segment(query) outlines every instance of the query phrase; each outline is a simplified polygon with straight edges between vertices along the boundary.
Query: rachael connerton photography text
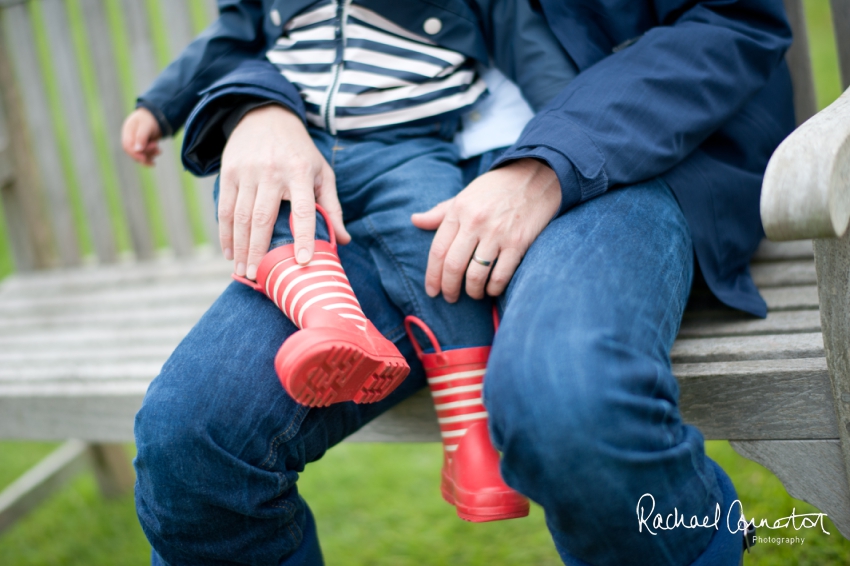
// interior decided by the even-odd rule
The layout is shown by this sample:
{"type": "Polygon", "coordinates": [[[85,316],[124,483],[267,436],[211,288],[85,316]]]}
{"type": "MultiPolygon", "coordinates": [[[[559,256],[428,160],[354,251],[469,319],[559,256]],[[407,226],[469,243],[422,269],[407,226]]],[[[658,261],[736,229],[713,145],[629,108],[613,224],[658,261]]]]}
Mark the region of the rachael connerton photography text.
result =
{"type": "MultiPolygon", "coordinates": [[[[701,519],[695,515],[687,516],[679,513],[678,509],[674,507],[672,512],[665,516],[661,513],[655,513],[655,500],[652,494],[646,493],[639,498],[636,509],[639,533],[645,530],[653,535],[662,530],[673,530],[680,527],[689,529],[700,528],[710,528],[719,529],[723,515],[720,502],[716,504],[713,519],[707,515],[701,519]]],[[[763,518],[757,521],[755,517],[747,521],[741,501],[736,499],[729,507],[725,519],[725,525],[730,533],[746,532],[750,524],[756,528],[779,529],[792,528],[796,531],[803,529],[812,529],[819,526],[824,534],[831,534],[825,528],[823,519],[828,515],[824,513],[816,513],[796,514],[796,508],[792,509],[791,515],[774,520],[771,524],[768,519],[763,518]]]]}

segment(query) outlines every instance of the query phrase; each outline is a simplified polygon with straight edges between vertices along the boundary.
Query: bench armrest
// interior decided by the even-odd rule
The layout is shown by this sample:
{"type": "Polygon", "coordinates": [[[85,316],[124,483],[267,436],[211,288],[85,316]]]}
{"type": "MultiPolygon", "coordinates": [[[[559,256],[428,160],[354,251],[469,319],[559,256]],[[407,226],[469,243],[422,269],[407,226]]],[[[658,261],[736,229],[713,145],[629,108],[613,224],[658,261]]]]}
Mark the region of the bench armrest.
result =
{"type": "Polygon", "coordinates": [[[780,144],[769,161],[763,182],[761,198],[761,216],[766,234],[772,240],[790,240],[839,237],[846,231],[850,217],[850,88],[832,104],[801,125],[780,144]]]}

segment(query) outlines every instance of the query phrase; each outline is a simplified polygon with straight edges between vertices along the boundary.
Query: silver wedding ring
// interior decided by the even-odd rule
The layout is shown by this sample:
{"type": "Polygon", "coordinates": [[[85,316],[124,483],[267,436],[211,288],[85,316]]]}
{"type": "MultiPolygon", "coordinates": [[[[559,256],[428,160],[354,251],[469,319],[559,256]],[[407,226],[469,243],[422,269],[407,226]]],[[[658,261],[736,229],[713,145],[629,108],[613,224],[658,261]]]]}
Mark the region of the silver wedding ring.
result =
{"type": "Polygon", "coordinates": [[[480,258],[475,254],[473,254],[472,259],[472,261],[474,261],[479,264],[485,267],[487,267],[491,265],[492,264],[492,260],[485,260],[480,258]]]}

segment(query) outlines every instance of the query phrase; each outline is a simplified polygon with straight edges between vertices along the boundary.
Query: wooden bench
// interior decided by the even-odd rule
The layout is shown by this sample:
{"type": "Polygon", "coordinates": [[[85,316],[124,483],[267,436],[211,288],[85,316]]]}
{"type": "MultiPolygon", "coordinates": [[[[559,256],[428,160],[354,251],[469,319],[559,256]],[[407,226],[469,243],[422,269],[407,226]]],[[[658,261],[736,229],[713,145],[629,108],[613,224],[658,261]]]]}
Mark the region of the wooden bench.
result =
{"type": "MultiPolygon", "coordinates": [[[[93,237],[93,255],[80,254],[49,106],[30,31],[34,24],[48,27],[55,52],[75,53],[63,0],[43,0],[41,13],[33,12],[25,1],[2,0],[0,39],[0,186],[18,271],[0,285],[0,439],[72,440],[0,495],[0,530],[38,502],[51,488],[90,460],[106,494],[122,492],[133,478],[119,444],[132,441],[133,418],[148,385],[176,344],[229,282],[230,265],[192,239],[174,147],[167,147],[154,172],[170,253],[156,252],[137,171],[121,153],[116,135],[127,106],[120,92],[103,0],[81,0],[102,103],[100,108],[87,107],[73,56],[55,64],[64,68],[62,111],[80,127],[70,149],[85,212],[93,237]],[[124,221],[130,235],[131,259],[116,252],[98,159],[93,153],[95,135],[84,118],[98,109],[108,132],[109,152],[120,183],[124,221]]],[[[761,320],[711,306],[695,297],[671,354],[680,385],[684,420],[697,425],[708,439],[729,439],[739,453],[772,469],[792,495],[811,503],[829,515],[844,536],[850,537],[850,335],[850,236],[833,238],[847,224],[849,188],[850,93],[795,133],[775,155],[765,182],[763,216],[769,234],[788,243],[764,242],[753,261],[752,273],[769,306],[769,318],[761,320]],[[816,239],[817,268],[810,238],[816,239]],[[832,213],[836,223],[822,222],[832,213]]],[[[430,398],[423,391],[358,432],[350,441],[438,441],[439,435],[430,398]]],[[[136,0],[121,0],[138,91],[156,74],[148,14],[136,0]]],[[[788,57],[793,70],[797,111],[801,122],[816,112],[801,2],[787,1],[797,39],[788,57]]],[[[161,0],[159,6],[168,16],[171,45],[182,46],[191,36],[186,18],[191,1],[161,0]]],[[[841,50],[845,88],[850,81],[850,3],[833,1],[834,17],[841,50]]],[[[214,243],[214,227],[207,223],[207,240],[214,243]]]]}

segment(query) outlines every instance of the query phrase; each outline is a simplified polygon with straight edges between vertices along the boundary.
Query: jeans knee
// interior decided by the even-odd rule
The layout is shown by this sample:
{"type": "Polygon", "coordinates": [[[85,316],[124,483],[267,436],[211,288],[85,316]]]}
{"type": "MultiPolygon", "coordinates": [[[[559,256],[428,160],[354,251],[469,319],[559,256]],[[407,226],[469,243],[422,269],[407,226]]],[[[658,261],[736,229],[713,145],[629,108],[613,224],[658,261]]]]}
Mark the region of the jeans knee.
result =
{"type": "Polygon", "coordinates": [[[258,401],[253,405],[232,389],[204,393],[183,378],[188,375],[195,379],[200,376],[182,367],[173,372],[168,366],[152,384],[136,417],[135,432],[137,451],[135,463],[137,473],[136,496],[137,513],[143,530],[154,548],[168,563],[209,563],[198,557],[250,556],[279,559],[299,548],[306,507],[295,489],[299,465],[295,447],[288,450],[306,410],[291,412],[288,425],[277,420],[275,429],[268,422],[275,413],[275,404],[265,405],[258,401]]]}
{"type": "Polygon", "coordinates": [[[504,470],[507,478],[523,483],[519,475],[532,474],[541,484],[564,482],[565,468],[569,468],[570,483],[581,484],[585,494],[607,488],[598,482],[598,470],[604,466],[607,474],[627,473],[630,467],[626,462],[640,452],[667,449],[677,442],[681,425],[677,408],[675,379],[663,365],[602,333],[583,333],[566,331],[556,344],[543,347],[530,341],[512,341],[509,348],[497,343],[492,352],[485,381],[485,403],[490,414],[491,427],[495,443],[504,453],[504,470]]]}

